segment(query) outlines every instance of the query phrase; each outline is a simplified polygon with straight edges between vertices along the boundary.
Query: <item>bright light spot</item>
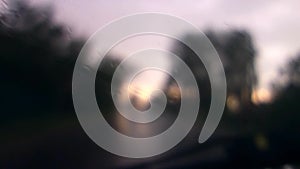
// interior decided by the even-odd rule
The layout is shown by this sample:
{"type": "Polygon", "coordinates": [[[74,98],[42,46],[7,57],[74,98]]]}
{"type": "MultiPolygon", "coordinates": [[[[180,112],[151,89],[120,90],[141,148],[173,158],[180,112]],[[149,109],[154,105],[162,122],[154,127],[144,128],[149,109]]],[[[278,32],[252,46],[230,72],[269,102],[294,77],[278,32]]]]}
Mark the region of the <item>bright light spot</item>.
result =
{"type": "Polygon", "coordinates": [[[151,95],[154,90],[154,88],[152,86],[148,85],[140,85],[136,86],[130,85],[128,88],[129,95],[132,95],[138,97],[138,99],[142,100],[143,101],[149,101],[149,99],[151,95]]]}
{"type": "Polygon", "coordinates": [[[174,85],[170,85],[172,86],[169,86],[167,93],[170,100],[170,102],[175,103],[177,103],[180,99],[181,95],[180,97],[180,88],[179,90],[178,86],[174,85]]]}
{"type": "Polygon", "coordinates": [[[226,103],[229,110],[233,112],[237,112],[239,110],[240,106],[240,102],[236,96],[234,95],[230,95],[227,97],[227,101],[226,103]]]}
{"type": "Polygon", "coordinates": [[[134,84],[129,85],[127,89],[128,93],[128,94],[131,100],[131,102],[137,109],[141,110],[145,110],[149,108],[150,104],[150,98],[155,89],[153,85],[150,85],[142,83],[139,83],[137,84],[132,85],[134,84]]]}
{"type": "Polygon", "coordinates": [[[254,90],[252,93],[251,98],[252,102],[256,104],[265,103],[271,102],[273,97],[272,96],[271,92],[267,89],[262,88],[260,89],[254,90]]]}

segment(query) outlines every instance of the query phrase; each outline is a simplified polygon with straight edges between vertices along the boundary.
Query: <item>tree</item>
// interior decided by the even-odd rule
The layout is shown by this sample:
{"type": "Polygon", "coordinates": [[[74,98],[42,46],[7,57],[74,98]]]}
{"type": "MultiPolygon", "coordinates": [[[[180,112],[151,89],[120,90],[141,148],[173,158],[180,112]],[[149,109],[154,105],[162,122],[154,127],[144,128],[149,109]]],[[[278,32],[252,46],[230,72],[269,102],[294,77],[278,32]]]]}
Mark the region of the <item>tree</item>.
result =
{"type": "Polygon", "coordinates": [[[10,118],[30,117],[30,115],[38,116],[36,115],[48,114],[44,112],[58,113],[63,112],[62,110],[66,108],[68,109],[72,108],[70,103],[71,89],[71,82],[73,66],[83,41],[79,39],[69,39],[68,31],[64,26],[56,24],[53,20],[53,16],[52,9],[47,6],[46,7],[34,8],[22,1],[15,1],[10,3],[7,9],[1,12],[0,33],[0,44],[1,58],[0,56],[1,91],[2,95],[1,102],[4,103],[3,113],[7,116],[6,120],[10,118]]]}
{"type": "MultiPolygon", "coordinates": [[[[229,104],[226,105],[233,111],[241,111],[243,108],[251,105],[251,94],[253,89],[256,85],[257,81],[254,64],[256,54],[254,46],[250,34],[245,31],[238,30],[234,30],[227,33],[216,33],[209,30],[206,34],[209,39],[217,51],[223,64],[226,76],[227,82],[228,94],[228,98],[229,104]]],[[[205,104],[209,106],[210,100],[210,87],[207,73],[202,62],[198,58],[193,51],[183,44],[181,43],[176,43],[173,52],[175,53],[184,60],[189,67],[190,67],[196,78],[200,89],[201,99],[204,100],[205,104]]],[[[184,38],[189,39],[193,39],[195,36],[192,34],[187,33],[184,38]]],[[[176,69],[176,64],[173,68],[176,69]]]]}

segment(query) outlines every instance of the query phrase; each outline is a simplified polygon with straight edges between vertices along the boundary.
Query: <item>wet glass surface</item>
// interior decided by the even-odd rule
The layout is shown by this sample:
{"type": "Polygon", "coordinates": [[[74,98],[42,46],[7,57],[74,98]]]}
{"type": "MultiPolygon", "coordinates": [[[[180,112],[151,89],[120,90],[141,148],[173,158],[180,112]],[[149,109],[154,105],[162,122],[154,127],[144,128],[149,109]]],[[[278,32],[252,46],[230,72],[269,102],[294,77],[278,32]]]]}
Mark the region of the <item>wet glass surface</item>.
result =
{"type": "MultiPolygon", "coordinates": [[[[194,0],[169,2],[165,1],[99,1],[67,0],[63,1],[37,0],[0,0],[0,91],[1,95],[0,128],[0,168],[151,168],[280,168],[287,169],[300,167],[300,123],[299,104],[297,103],[300,95],[300,23],[299,2],[295,0],[285,1],[252,1],[246,2],[224,1],[198,1],[194,0]],[[145,111],[151,107],[149,99],[159,99],[155,92],[158,88],[164,93],[167,99],[166,107],[161,117],[147,125],[129,121],[118,112],[112,99],[111,84],[114,71],[126,57],[138,50],[146,48],[157,48],[173,52],[187,64],[195,77],[199,88],[200,100],[199,114],[194,126],[186,138],[170,151],[154,157],[142,159],[133,159],[116,156],[98,147],[87,135],[79,124],[72,102],[72,76],[75,63],[82,47],[89,37],[100,28],[114,19],[139,12],[160,12],[180,17],[190,22],[203,31],[216,49],[224,66],[227,83],[227,93],[226,106],[220,124],[210,139],[202,144],[198,144],[198,137],[206,118],[211,99],[211,86],[206,69],[201,61],[192,50],[182,43],[174,39],[157,35],[142,35],[131,37],[115,45],[107,54],[97,71],[95,93],[98,105],[109,125],[120,133],[133,137],[143,138],[156,135],[168,129],[177,118],[182,96],[178,84],[170,75],[162,71],[150,70],[142,72],[128,85],[124,81],[128,76],[117,79],[120,86],[116,98],[121,102],[128,98],[136,110],[145,111]]],[[[162,63],[169,72],[180,72],[179,65],[164,58],[156,62],[162,63]]],[[[124,68],[125,74],[136,67],[154,61],[150,59],[131,63],[124,68]]],[[[183,86],[184,90],[189,91],[185,97],[192,99],[196,96],[190,86],[183,86]]],[[[191,32],[184,32],[183,38],[189,40],[196,36],[191,32]]],[[[88,72],[95,60],[90,60],[85,68],[88,72]]]]}

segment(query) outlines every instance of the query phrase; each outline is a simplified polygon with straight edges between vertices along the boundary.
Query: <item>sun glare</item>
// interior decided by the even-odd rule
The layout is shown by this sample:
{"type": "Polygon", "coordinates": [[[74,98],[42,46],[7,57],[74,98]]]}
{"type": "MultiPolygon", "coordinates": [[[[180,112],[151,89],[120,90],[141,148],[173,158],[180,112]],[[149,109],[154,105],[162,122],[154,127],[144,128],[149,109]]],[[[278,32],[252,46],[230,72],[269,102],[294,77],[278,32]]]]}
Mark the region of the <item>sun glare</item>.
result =
{"type": "Polygon", "coordinates": [[[262,89],[258,89],[253,91],[251,97],[252,102],[256,104],[267,103],[271,102],[272,100],[272,92],[271,94],[270,90],[263,88],[262,89]]]}
{"type": "Polygon", "coordinates": [[[139,86],[134,85],[130,85],[128,88],[129,95],[132,95],[138,97],[138,99],[145,101],[149,101],[149,99],[154,89],[152,86],[148,85],[137,85],[139,86]]]}

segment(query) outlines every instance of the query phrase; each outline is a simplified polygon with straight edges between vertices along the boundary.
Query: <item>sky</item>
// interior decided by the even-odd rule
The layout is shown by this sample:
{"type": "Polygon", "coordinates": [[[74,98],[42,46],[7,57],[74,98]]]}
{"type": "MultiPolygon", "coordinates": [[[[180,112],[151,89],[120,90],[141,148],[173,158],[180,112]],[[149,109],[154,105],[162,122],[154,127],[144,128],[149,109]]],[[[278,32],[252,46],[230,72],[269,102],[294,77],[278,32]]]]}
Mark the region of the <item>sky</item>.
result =
{"type": "Polygon", "coordinates": [[[252,36],[257,52],[256,69],[259,81],[258,88],[264,88],[268,89],[278,75],[278,69],[284,66],[289,59],[300,52],[300,14],[299,10],[300,0],[267,0],[263,1],[259,0],[246,1],[224,0],[184,0],[186,1],[174,0],[170,1],[164,0],[154,0],[150,1],[144,0],[110,0],[91,0],[87,1],[81,0],[28,0],[34,5],[49,4],[53,6],[56,21],[69,25],[73,35],[87,38],[103,26],[114,20],[124,16],[142,12],[157,12],[174,15],[180,17],[193,24],[203,31],[210,29],[218,31],[226,31],[234,29],[243,29],[248,31],[252,36]]]}

